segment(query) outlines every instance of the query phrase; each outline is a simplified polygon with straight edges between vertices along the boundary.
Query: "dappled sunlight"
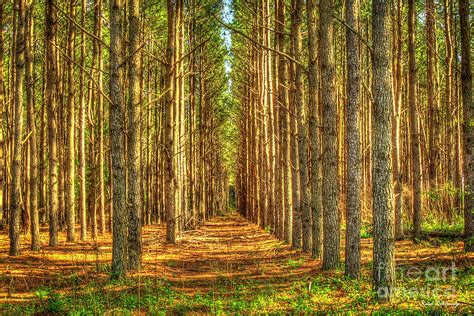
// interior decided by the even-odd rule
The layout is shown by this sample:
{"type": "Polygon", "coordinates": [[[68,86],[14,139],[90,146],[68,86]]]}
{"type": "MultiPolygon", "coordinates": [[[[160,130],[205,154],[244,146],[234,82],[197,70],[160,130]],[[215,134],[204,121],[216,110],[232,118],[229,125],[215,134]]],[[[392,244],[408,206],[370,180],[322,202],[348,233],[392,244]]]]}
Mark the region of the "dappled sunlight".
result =
{"type": "MultiPolygon", "coordinates": [[[[212,219],[198,229],[183,233],[176,245],[166,245],[165,240],[165,226],[160,224],[143,228],[143,242],[144,246],[142,270],[131,275],[129,284],[120,284],[110,283],[111,243],[109,234],[102,236],[95,241],[79,242],[75,244],[66,243],[64,234],[60,234],[59,247],[50,247],[45,244],[40,252],[33,252],[27,248],[28,237],[22,236],[22,254],[16,258],[8,256],[8,241],[4,236],[0,237],[0,303],[22,303],[37,299],[36,290],[45,287],[54,288],[57,293],[86,293],[91,284],[98,284],[110,295],[126,291],[133,293],[141,288],[147,282],[156,283],[165,281],[174,289],[192,295],[199,293],[205,294],[217,290],[223,295],[233,295],[237,288],[242,295],[251,295],[255,291],[266,291],[270,285],[273,291],[286,291],[292,289],[303,281],[321,277],[328,281],[342,278],[344,272],[340,270],[326,272],[321,270],[321,260],[312,260],[309,255],[294,250],[257,226],[248,222],[236,213],[212,219]]],[[[435,242],[431,243],[427,241],[420,244],[405,240],[397,242],[396,254],[397,266],[419,266],[447,264],[454,261],[459,268],[471,266],[474,261],[474,255],[461,252],[462,246],[461,242],[451,242],[441,247],[435,242]]],[[[372,238],[362,239],[362,255],[363,273],[370,276],[372,256],[372,238]]],[[[317,306],[330,305],[331,301],[324,291],[311,298],[317,306]]],[[[342,300],[349,301],[353,299],[343,290],[339,288],[333,292],[340,295],[342,300]]],[[[47,240],[47,231],[42,231],[43,240],[47,240]]],[[[305,286],[312,287],[312,280],[305,286]]],[[[342,257],[344,249],[340,249],[342,257]]]]}

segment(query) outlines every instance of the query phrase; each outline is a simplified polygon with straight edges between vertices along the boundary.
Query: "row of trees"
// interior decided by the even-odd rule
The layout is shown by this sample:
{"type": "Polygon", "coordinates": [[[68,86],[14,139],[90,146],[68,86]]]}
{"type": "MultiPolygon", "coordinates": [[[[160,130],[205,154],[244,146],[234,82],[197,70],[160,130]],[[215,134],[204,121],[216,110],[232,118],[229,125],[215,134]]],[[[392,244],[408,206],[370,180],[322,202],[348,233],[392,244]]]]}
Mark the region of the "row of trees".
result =
{"type": "Polygon", "coordinates": [[[345,272],[355,279],[360,275],[360,247],[361,219],[373,223],[374,249],[374,283],[383,298],[389,297],[394,283],[394,240],[404,238],[406,227],[411,226],[415,243],[422,238],[422,223],[429,215],[440,221],[453,222],[464,215],[466,250],[473,251],[472,160],[472,72],[470,57],[469,1],[460,0],[457,7],[453,1],[368,1],[348,0],[338,7],[331,1],[295,0],[264,0],[251,3],[235,0],[236,22],[229,27],[234,29],[234,59],[233,90],[240,106],[240,124],[239,153],[236,178],[239,211],[249,219],[274,232],[276,236],[316,258],[322,257],[322,269],[335,269],[340,263],[341,218],[345,217],[345,272]]]}
{"type": "Polygon", "coordinates": [[[120,278],[129,270],[139,269],[141,261],[141,227],[146,224],[167,222],[167,242],[175,243],[179,232],[195,227],[227,205],[227,185],[230,175],[226,172],[231,156],[225,138],[232,136],[232,129],[225,125],[232,113],[224,62],[226,51],[219,24],[205,13],[210,12],[220,15],[222,4],[218,1],[172,1],[151,4],[137,0],[37,1],[16,0],[12,2],[0,2],[0,96],[2,115],[1,131],[2,223],[9,223],[10,237],[10,255],[18,255],[21,249],[20,232],[31,233],[31,249],[38,250],[42,245],[40,227],[47,224],[49,228],[49,246],[57,246],[59,241],[58,231],[66,231],[67,241],[95,239],[109,231],[113,231],[113,275],[120,278]]]}
{"type": "Polygon", "coordinates": [[[58,230],[66,230],[68,242],[76,241],[75,226],[79,224],[81,241],[90,233],[93,239],[109,230],[113,232],[113,274],[116,278],[141,267],[141,227],[145,224],[167,222],[167,242],[174,243],[180,231],[194,227],[227,206],[227,185],[233,181],[228,169],[237,154],[235,181],[239,211],[249,219],[274,232],[277,237],[323,260],[323,269],[333,269],[340,264],[340,230],[343,214],[346,219],[346,274],[356,278],[360,273],[360,219],[373,220],[374,246],[374,282],[377,288],[389,293],[394,281],[394,239],[404,237],[404,218],[411,218],[414,241],[420,240],[422,219],[429,214],[451,221],[464,210],[466,250],[472,250],[474,165],[472,154],[472,70],[470,62],[469,1],[459,0],[459,7],[452,2],[364,0],[348,0],[337,8],[332,1],[292,0],[233,1],[235,20],[231,25],[221,19],[222,1],[176,0],[154,3],[136,0],[35,1],[0,2],[0,104],[2,111],[2,221],[9,223],[11,256],[20,253],[20,229],[31,232],[31,248],[37,250],[41,245],[40,225],[49,223],[49,246],[58,245],[58,230]],[[222,34],[223,27],[233,31],[230,58],[222,34]],[[231,150],[235,136],[233,109],[235,101],[238,114],[237,151],[231,150]]]}

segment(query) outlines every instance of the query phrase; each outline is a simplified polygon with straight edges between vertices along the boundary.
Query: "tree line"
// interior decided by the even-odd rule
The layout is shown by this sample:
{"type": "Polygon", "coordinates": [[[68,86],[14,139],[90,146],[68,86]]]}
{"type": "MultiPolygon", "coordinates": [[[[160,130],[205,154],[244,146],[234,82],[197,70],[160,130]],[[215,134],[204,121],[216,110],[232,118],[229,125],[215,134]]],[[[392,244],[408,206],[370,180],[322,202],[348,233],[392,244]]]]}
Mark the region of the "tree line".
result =
{"type": "Polygon", "coordinates": [[[423,238],[422,223],[435,219],[449,223],[464,220],[465,251],[473,251],[472,140],[472,78],[469,1],[408,1],[348,0],[342,2],[303,0],[264,0],[251,3],[235,0],[236,23],[226,26],[234,29],[233,55],[236,61],[233,90],[240,106],[239,152],[236,175],[239,212],[250,220],[271,231],[282,240],[322,261],[323,270],[332,270],[341,264],[341,239],[345,239],[344,273],[353,278],[360,277],[361,245],[361,225],[371,224],[373,232],[373,275],[375,288],[383,298],[388,298],[395,283],[394,241],[410,236],[416,244],[423,238]],[[345,236],[341,236],[341,226],[345,228],[345,236]]]}
{"type": "Polygon", "coordinates": [[[39,250],[45,241],[41,239],[40,229],[49,226],[48,246],[58,246],[63,230],[67,242],[95,240],[109,232],[113,232],[113,277],[123,277],[128,271],[140,270],[142,246],[141,228],[144,224],[167,223],[167,242],[173,244],[182,231],[192,229],[227,206],[228,163],[232,159],[224,138],[232,136],[232,130],[225,126],[231,114],[224,61],[226,50],[218,23],[207,16],[205,12],[221,13],[220,1],[173,1],[154,3],[139,1],[110,0],[38,1],[15,0],[0,2],[0,42],[1,172],[2,198],[0,218],[2,226],[8,223],[10,239],[10,256],[18,255],[22,249],[20,239],[22,233],[31,235],[31,250],[39,250]]]}
{"type": "Polygon", "coordinates": [[[31,250],[41,249],[41,227],[49,227],[49,246],[57,246],[64,230],[67,243],[99,238],[109,232],[113,235],[112,276],[117,279],[141,268],[143,225],[166,223],[166,241],[173,245],[183,230],[193,229],[229,206],[229,186],[235,186],[238,212],[296,248],[322,259],[322,269],[329,270],[340,266],[341,238],[345,239],[345,272],[352,278],[360,277],[360,233],[362,224],[373,223],[374,256],[373,275],[375,288],[390,296],[395,281],[394,242],[411,234],[416,243],[423,237],[422,224],[431,217],[448,222],[464,220],[465,251],[473,251],[473,196],[470,190],[474,186],[472,78],[469,1],[349,0],[342,2],[306,0],[226,1],[233,9],[231,21],[223,17],[224,2],[217,0],[172,0],[153,2],[136,0],[0,1],[0,72],[1,224],[8,223],[11,256],[21,253],[20,232],[31,235],[31,250]],[[345,237],[341,237],[341,226],[345,226],[345,237]]]}

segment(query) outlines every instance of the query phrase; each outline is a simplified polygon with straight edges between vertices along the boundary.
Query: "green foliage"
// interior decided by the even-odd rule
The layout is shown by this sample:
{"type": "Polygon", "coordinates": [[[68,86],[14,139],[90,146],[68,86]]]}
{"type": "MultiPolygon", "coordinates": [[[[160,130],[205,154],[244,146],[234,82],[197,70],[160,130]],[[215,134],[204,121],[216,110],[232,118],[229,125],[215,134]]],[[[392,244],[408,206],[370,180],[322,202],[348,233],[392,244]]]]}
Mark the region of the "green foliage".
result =
{"type": "Polygon", "coordinates": [[[360,235],[362,239],[365,239],[373,237],[372,229],[373,228],[367,225],[363,225],[361,228],[360,235]]]}
{"type": "Polygon", "coordinates": [[[439,219],[439,216],[431,215],[426,217],[422,224],[422,230],[428,232],[436,232],[457,233],[461,233],[464,228],[464,217],[460,214],[456,214],[450,223],[445,220],[439,219]]]}
{"type": "MultiPolygon", "coordinates": [[[[5,304],[0,306],[0,314],[57,314],[80,315],[115,314],[131,315],[139,311],[154,315],[179,314],[244,314],[279,313],[288,314],[343,313],[372,313],[376,315],[400,315],[411,314],[420,315],[433,312],[444,314],[452,310],[449,303],[441,292],[419,290],[415,295],[403,293],[388,305],[379,305],[375,299],[372,289],[371,279],[366,273],[360,280],[353,280],[344,276],[342,270],[331,274],[321,273],[314,276],[304,275],[295,280],[290,287],[279,287],[276,279],[267,279],[265,283],[255,280],[225,279],[218,282],[209,291],[202,293],[186,293],[172,288],[170,283],[160,279],[145,279],[138,290],[135,279],[125,279],[119,282],[108,282],[104,284],[91,283],[84,287],[79,287],[68,294],[61,294],[48,287],[41,287],[34,290],[35,299],[31,304],[25,305],[5,304]]],[[[472,302],[474,298],[472,287],[474,283],[474,267],[464,267],[457,271],[455,280],[442,280],[414,279],[398,276],[398,287],[420,289],[454,287],[456,295],[454,302],[472,302]]],[[[456,312],[468,312],[470,306],[465,304],[457,307],[456,312]]]]}
{"type": "Polygon", "coordinates": [[[177,262],[171,260],[167,262],[167,265],[170,267],[176,267],[177,266],[177,262]]]}
{"type": "Polygon", "coordinates": [[[42,311],[46,313],[64,313],[67,308],[67,302],[62,295],[54,291],[49,287],[39,287],[34,293],[35,297],[38,299],[38,303],[42,311]]]}
{"type": "Polygon", "coordinates": [[[291,259],[286,262],[286,266],[292,269],[296,269],[301,267],[305,262],[305,259],[303,258],[299,258],[301,259],[293,260],[291,259]]]}

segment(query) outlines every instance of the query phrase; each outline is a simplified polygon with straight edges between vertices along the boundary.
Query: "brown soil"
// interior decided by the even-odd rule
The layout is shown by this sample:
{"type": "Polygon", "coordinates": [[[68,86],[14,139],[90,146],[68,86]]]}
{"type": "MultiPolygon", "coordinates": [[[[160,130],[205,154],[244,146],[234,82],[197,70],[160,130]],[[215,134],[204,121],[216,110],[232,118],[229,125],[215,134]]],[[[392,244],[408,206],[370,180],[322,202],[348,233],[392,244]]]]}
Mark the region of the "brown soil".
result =
{"type": "MultiPolygon", "coordinates": [[[[308,255],[293,251],[289,247],[255,225],[249,223],[236,213],[215,218],[196,230],[187,232],[182,235],[177,245],[165,245],[165,225],[155,225],[144,228],[144,242],[143,269],[134,276],[139,278],[167,279],[175,289],[187,292],[205,292],[224,280],[252,280],[256,287],[272,283],[275,288],[286,288],[304,275],[311,275],[322,273],[320,260],[311,260],[308,255]],[[290,260],[299,261],[297,265],[292,265],[290,260]]],[[[46,286],[62,292],[68,292],[94,281],[95,283],[106,282],[111,260],[111,240],[110,235],[103,236],[96,241],[66,243],[64,233],[60,233],[60,245],[56,247],[47,247],[47,230],[41,232],[44,246],[40,252],[33,252],[28,249],[29,238],[22,235],[22,254],[17,257],[8,257],[8,235],[0,233],[0,303],[13,302],[20,302],[31,299],[36,288],[46,286]]],[[[473,265],[474,255],[462,253],[462,242],[456,242],[453,247],[441,247],[435,243],[415,245],[410,241],[399,241],[396,256],[398,266],[415,264],[422,265],[433,263],[441,264],[455,261],[458,266],[473,265]]],[[[371,239],[362,239],[362,259],[365,264],[372,258],[371,239]]],[[[323,272],[329,275],[337,272],[323,272]]],[[[370,273],[365,266],[365,273],[370,273]]]]}

